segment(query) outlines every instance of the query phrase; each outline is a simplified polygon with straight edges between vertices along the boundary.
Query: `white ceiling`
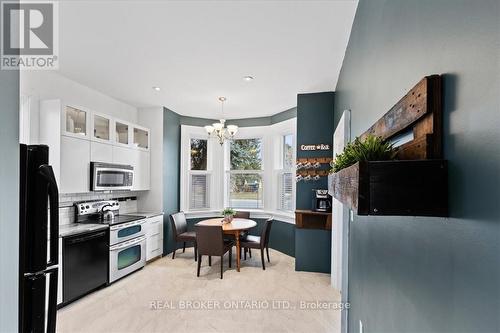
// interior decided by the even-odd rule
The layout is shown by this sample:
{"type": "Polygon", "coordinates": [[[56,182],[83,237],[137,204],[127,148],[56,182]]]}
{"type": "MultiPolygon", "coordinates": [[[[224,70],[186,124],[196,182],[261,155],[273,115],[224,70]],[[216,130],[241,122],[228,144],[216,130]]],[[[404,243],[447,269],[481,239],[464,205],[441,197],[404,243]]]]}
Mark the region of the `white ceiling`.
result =
{"type": "Polygon", "coordinates": [[[65,1],[60,3],[60,70],[61,74],[118,99],[138,107],[165,106],[183,115],[218,119],[221,115],[218,96],[227,96],[224,118],[245,118],[271,115],[295,106],[297,93],[328,91],[334,90],[344,56],[357,4],[356,0],[305,1],[65,1]],[[252,75],[256,79],[248,83],[242,79],[246,75],[252,75]],[[159,92],[152,90],[153,85],[161,87],[159,92]]]}

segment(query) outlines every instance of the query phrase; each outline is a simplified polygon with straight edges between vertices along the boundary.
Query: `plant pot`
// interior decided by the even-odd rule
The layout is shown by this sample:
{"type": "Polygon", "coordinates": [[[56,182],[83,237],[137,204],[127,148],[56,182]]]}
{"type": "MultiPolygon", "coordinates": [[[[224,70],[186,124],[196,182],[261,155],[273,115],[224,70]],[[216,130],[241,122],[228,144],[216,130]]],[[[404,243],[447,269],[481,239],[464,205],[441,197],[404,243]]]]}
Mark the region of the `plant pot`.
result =
{"type": "Polygon", "coordinates": [[[223,221],[225,223],[231,223],[233,219],[233,215],[225,215],[223,221]]]}

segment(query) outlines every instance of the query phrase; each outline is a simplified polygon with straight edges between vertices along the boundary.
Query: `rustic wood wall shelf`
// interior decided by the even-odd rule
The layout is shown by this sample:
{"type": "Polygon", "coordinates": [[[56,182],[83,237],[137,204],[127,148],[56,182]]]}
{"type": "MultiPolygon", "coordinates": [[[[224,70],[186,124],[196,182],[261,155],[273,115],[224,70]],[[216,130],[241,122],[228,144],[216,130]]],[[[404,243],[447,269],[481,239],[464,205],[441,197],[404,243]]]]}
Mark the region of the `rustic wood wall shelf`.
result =
{"type": "Polygon", "coordinates": [[[437,216],[448,216],[447,173],[447,162],[443,160],[416,160],[414,161],[382,161],[357,163],[334,174],[332,178],[335,198],[347,205],[359,215],[437,216]]]}
{"type": "Polygon", "coordinates": [[[308,210],[296,210],[295,212],[296,218],[295,223],[297,228],[308,229],[318,229],[331,230],[332,226],[332,213],[324,212],[319,212],[308,210]]]}
{"type": "Polygon", "coordinates": [[[382,137],[387,140],[393,140],[403,134],[411,133],[412,139],[398,147],[397,161],[374,161],[357,163],[334,174],[330,178],[334,197],[351,208],[359,215],[439,216],[448,216],[448,177],[447,162],[442,159],[442,101],[441,78],[438,74],[424,78],[413,88],[405,96],[368,130],[360,136],[361,140],[370,134],[382,137]]]}

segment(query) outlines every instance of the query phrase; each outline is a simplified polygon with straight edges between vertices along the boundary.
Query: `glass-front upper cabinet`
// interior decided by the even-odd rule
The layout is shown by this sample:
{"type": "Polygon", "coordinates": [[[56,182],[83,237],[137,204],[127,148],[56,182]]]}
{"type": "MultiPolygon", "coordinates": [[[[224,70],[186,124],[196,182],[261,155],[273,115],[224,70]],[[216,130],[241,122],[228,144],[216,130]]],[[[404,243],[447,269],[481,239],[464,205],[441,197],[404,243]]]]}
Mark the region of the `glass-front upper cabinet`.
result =
{"type": "Polygon", "coordinates": [[[73,136],[84,137],[88,136],[87,130],[87,126],[89,118],[89,112],[75,107],[70,106],[66,106],[63,112],[64,116],[63,117],[63,128],[65,133],[73,136]]]}
{"type": "Polygon", "coordinates": [[[121,144],[128,145],[129,143],[129,125],[123,122],[117,120],[115,123],[115,140],[116,142],[121,144]]]}
{"type": "Polygon", "coordinates": [[[108,117],[103,115],[97,114],[93,114],[92,133],[93,137],[91,138],[101,141],[110,141],[111,137],[111,119],[108,117]]]}
{"type": "Polygon", "coordinates": [[[135,147],[146,149],[149,149],[149,130],[142,128],[134,127],[133,132],[133,142],[135,147]]]}

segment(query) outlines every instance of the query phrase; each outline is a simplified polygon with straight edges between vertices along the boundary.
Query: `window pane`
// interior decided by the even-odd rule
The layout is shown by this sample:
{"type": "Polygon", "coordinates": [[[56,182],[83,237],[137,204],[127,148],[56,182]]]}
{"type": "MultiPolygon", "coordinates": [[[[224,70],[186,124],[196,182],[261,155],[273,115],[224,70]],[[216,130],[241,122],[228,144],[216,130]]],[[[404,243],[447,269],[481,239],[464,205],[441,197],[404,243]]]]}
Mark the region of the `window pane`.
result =
{"type": "Polygon", "coordinates": [[[190,209],[201,209],[208,208],[209,204],[208,195],[208,175],[191,175],[190,196],[190,209]]]}
{"type": "Polygon", "coordinates": [[[293,135],[289,134],[291,135],[288,135],[284,136],[283,157],[283,167],[284,169],[288,169],[292,168],[293,164],[293,135]]]}
{"type": "Polygon", "coordinates": [[[105,140],[109,140],[109,128],[110,124],[109,123],[109,119],[96,115],[94,115],[94,136],[95,138],[99,138],[105,140]]]}
{"type": "Polygon", "coordinates": [[[86,135],[86,112],[78,109],[67,106],[66,109],[66,131],[72,133],[80,134],[82,135],[86,135]]]}
{"type": "Polygon", "coordinates": [[[262,170],[262,144],[261,139],[239,139],[231,141],[230,154],[231,170],[262,170]]]}
{"type": "Polygon", "coordinates": [[[241,208],[258,209],[263,208],[263,197],[262,178],[260,174],[230,174],[229,202],[229,206],[233,208],[241,208]]]}
{"type": "Polygon", "coordinates": [[[281,210],[292,211],[293,209],[293,196],[292,198],[293,192],[293,173],[283,173],[280,178],[280,195],[279,202],[281,210]]]}
{"type": "Polygon", "coordinates": [[[128,144],[128,125],[118,122],[115,123],[116,135],[116,141],[123,144],[128,144]]]}
{"type": "Polygon", "coordinates": [[[191,170],[207,170],[207,140],[197,139],[191,139],[191,170]]]}

